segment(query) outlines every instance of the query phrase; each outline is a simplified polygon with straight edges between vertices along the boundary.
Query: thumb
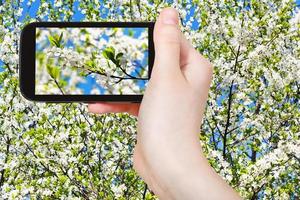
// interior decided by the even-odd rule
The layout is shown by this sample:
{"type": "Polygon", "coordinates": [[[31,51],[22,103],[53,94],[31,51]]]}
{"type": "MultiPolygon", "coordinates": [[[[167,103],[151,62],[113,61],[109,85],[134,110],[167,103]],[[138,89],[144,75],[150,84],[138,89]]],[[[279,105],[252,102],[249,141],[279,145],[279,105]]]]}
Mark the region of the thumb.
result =
{"type": "Polygon", "coordinates": [[[175,9],[171,8],[165,8],[160,14],[158,19],[155,24],[154,33],[155,58],[154,65],[152,71],[152,75],[166,78],[169,77],[173,77],[175,74],[178,75],[181,73],[179,62],[180,64],[180,49],[181,33],[178,25],[179,21],[178,13],[175,9]]]}

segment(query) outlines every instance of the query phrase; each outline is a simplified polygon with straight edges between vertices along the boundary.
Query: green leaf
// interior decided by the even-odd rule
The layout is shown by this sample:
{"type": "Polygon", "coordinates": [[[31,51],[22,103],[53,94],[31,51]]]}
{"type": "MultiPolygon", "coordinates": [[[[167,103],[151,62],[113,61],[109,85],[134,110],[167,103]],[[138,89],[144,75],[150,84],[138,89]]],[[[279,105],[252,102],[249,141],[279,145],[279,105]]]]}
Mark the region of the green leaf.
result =
{"type": "Polygon", "coordinates": [[[55,38],[50,35],[48,37],[49,43],[50,41],[51,46],[58,46],[58,45],[55,38]]]}
{"type": "Polygon", "coordinates": [[[54,66],[52,66],[48,64],[47,66],[46,64],[47,71],[49,74],[53,79],[58,79],[59,75],[59,68],[54,66]]]}
{"type": "Polygon", "coordinates": [[[111,36],[115,35],[118,30],[118,28],[112,28],[113,32],[111,36]]]}
{"type": "Polygon", "coordinates": [[[87,75],[86,72],[82,71],[80,71],[78,75],[84,77],[87,75]]]}
{"type": "Polygon", "coordinates": [[[53,77],[54,79],[58,79],[59,75],[59,68],[57,67],[53,67],[52,69],[53,77]]]}
{"type": "Polygon", "coordinates": [[[63,33],[62,31],[59,37],[58,42],[60,44],[61,44],[63,35],[63,33]]]}
{"type": "Polygon", "coordinates": [[[86,60],[86,65],[90,67],[94,67],[94,63],[93,60],[88,60],[87,62],[86,60]]]}
{"type": "Polygon", "coordinates": [[[61,87],[66,87],[68,83],[67,82],[66,80],[60,79],[59,82],[58,82],[61,87]]]}
{"type": "Polygon", "coordinates": [[[63,34],[62,32],[59,36],[56,34],[52,35],[54,36],[49,35],[48,38],[49,41],[52,46],[55,46],[60,48],[61,46],[62,48],[62,42],[63,34]]]}
{"type": "Polygon", "coordinates": [[[120,60],[123,56],[125,54],[121,53],[118,53],[116,56],[116,60],[120,61],[120,60]]]}
{"type": "Polygon", "coordinates": [[[115,57],[114,59],[115,55],[115,49],[112,47],[108,47],[103,51],[102,55],[107,59],[109,59],[114,62],[115,62],[115,57]]]}
{"type": "Polygon", "coordinates": [[[129,36],[132,37],[134,36],[134,31],[131,29],[129,29],[129,36]]]}
{"type": "Polygon", "coordinates": [[[46,66],[48,74],[51,76],[52,76],[52,66],[48,64],[46,66]]]}
{"type": "Polygon", "coordinates": [[[92,53],[92,59],[96,59],[96,57],[98,53],[95,51],[93,52],[92,53]]]}
{"type": "Polygon", "coordinates": [[[103,74],[104,72],[105,74],[105,70],[102,68],[98,68],[99,73],[103,74]]]}
{"type": "Polygon", "coordinates": [[[78,53],[83,53],[84,52],[84,48],[80,46],[76,46],[75,48],[78,53]]]}
{"type": "Polygon", "coordinates": [[[143,50],[144,49],[148,49],[148,44],[144,43],[142,45],[143,50]]]}

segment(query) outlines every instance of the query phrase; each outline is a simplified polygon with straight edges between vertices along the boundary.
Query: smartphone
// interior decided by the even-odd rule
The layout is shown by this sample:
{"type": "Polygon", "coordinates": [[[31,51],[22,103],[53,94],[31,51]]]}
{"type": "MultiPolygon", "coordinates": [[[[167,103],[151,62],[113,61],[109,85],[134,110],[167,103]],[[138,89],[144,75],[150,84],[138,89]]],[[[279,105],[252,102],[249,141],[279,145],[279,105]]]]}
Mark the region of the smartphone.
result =
{"type": "Polygon", "coordinates": [[[139,102],[141,101],[148,82],[150,78],[155,55],[154,51],[153,34],[154,22],[35,22],[27,25],[23,28],[20,38],[20,61],[19,80],[21,93],[28,100],[43,102],[96,102],[100,101],[119,102],[139,102]]]}

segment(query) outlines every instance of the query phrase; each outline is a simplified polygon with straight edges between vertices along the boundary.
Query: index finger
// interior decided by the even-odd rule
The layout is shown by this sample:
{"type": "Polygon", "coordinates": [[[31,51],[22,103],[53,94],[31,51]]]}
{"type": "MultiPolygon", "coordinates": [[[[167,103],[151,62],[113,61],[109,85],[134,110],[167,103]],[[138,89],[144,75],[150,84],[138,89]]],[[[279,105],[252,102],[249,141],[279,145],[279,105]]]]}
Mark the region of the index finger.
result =
{"type": "Polygon", "coordinates": [[[119,113],[126,112],[135,116],[138,116],[139,106],[140,108],[140,103],[120,103],[102,102],[98,102],[96,103],[92,103],[88,104],[88,108],[89,112],[94,113],[100,114],[111,113],[119,113]]]}

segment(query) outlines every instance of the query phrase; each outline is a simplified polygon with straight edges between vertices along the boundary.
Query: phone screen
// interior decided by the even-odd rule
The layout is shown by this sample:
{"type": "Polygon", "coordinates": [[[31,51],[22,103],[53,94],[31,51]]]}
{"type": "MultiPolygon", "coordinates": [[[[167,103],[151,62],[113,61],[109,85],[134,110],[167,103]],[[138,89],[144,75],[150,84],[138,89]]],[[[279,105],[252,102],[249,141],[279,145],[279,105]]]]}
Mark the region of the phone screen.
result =
{"type": "Polygon", "coordinates": [[[62,28],[56,27],[36,27],[35,32],[35,94],[38,95],[133,95],[139,95],[143,94],[149,78],[149,64],[148,53],[149,55],[148,39],[149,31],[147,27],[66,27],[62,28]]]}

